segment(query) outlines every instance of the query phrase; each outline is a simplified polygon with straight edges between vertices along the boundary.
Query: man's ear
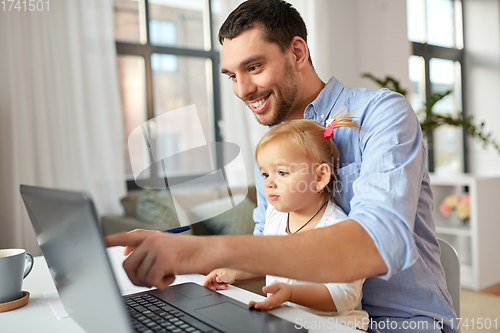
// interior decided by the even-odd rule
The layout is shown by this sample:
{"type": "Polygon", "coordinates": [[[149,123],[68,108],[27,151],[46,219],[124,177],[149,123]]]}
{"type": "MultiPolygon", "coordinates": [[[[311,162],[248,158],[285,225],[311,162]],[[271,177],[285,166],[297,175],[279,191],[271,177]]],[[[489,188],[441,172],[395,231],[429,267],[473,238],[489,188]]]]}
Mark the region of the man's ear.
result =
{"type": "Polygon", "coordinates": [[[297,36],[295,36],[292,40],[291,44],[290,45],[290,49],[294,57],[294,64],[296,68],[297,72],[303,69],[309,63],[308,58],[309,60],[309,50],[306,42],[301,37],[297,36]]]}
{"type": "Polygon", "coordinates": [[[322,163],[315,168],[316,182],[317,180],[316,188],[319,192],[320,191],[327,186],[330,181],[331,177],[331,170],[332,170],[330,165],[326,163],[322,163]]]}

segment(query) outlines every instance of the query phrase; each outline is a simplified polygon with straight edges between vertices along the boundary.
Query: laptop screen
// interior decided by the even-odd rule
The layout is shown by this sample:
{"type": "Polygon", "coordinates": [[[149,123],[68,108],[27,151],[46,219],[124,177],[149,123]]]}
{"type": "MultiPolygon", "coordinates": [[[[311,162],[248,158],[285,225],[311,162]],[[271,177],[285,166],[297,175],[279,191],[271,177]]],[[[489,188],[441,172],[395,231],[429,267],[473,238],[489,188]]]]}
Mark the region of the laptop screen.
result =
{"type": "Polygon", "coordinates": [[[21,194],[37,237],[40,246],[59,294],[67,312],[82,328],[89,332],[132,332],[130,321],[106,253],[106,248],[101,233],[94,205],[88,196],[78,193],[21,185],[21,194]]]}

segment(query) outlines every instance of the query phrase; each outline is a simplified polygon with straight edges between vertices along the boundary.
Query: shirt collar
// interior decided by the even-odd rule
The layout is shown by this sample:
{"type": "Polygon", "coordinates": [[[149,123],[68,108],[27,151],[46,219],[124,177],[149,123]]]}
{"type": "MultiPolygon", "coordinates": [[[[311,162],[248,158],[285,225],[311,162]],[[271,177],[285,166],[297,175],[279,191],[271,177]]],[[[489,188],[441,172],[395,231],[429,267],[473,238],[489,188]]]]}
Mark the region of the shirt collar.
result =
{"type": "Polygon", "coordinates": [[[333,117],[332,111],[340,95],[344,88],[343,84],[334,77],[332,77],[321,91],[314,101],[309,104],[306,108],[304,114],[304,118],[309,119],[315,120],[323,125],[332,115],[333,117]]]}

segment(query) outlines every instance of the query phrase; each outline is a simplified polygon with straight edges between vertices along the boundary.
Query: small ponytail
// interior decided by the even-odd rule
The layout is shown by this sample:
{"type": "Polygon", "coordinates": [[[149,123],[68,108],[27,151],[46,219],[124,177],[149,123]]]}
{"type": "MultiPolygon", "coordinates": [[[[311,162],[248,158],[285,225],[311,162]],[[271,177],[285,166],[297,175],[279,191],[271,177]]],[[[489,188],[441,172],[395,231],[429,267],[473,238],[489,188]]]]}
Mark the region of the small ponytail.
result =
{"type": "Polygon", "coordinates": [[[342,109],[338,111],[337,111],[333,117],[329,120],[327,121],[327,125],[325,129],[323,134],[325,138],[332,138],[334,137],[333,130],[336,128],[343,127],[356,128],[360,130],[361,126],[353,121],[354,118],[349,115],[350,114],[349,112],[337,118],[337,116],[342,110],[342,109]]]}

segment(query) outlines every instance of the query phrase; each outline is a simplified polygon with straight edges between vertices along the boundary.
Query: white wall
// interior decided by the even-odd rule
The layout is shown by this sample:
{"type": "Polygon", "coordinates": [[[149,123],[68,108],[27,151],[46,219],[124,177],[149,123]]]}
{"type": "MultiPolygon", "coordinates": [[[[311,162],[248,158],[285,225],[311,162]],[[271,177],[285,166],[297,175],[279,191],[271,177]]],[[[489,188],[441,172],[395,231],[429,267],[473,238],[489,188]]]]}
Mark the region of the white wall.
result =
{"type": "Polygon", "coordinates": [[[308,0],[306,4],[291,0],[303,16],[308,28],[312,59],[318,74],[326,82],[332,75],[336,77],[345,85],[351,87],[362,86],[372,88],[379,88],[369,80],[361,77],[361,73],[368,72],[378,77],[384,77],[390,75],[400,80],[403,86],[410,89],[410,83],[408,75],[408,58],[411,53],[410,44],[407,38],[407,31],[406,0],[308,0]]]}
{"type": "MultiPolygon", "coordinates": [[[[476,123],[485,122],[485,130],[494,133],[495,140],[500,141],[500,0],[463,0],[464,10],[464,25],[466,80],[465,90],[466,94],[466,105],[468,114],[474,116],[476,123]]],[[[500,175],[500,155],[492,148],[484,149],[478,141],[469,140],[469,164],[471,173],[482,175],[500,175]]]]}

